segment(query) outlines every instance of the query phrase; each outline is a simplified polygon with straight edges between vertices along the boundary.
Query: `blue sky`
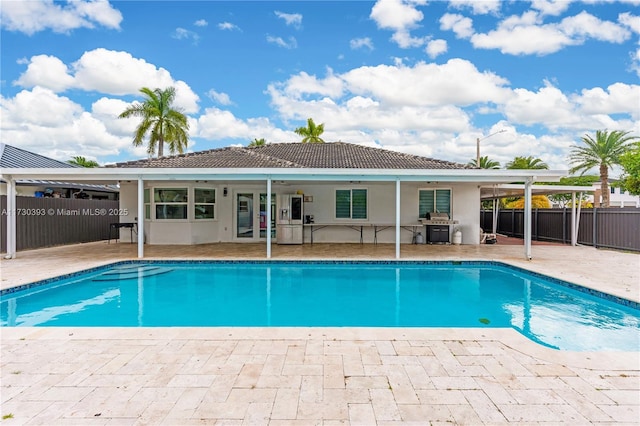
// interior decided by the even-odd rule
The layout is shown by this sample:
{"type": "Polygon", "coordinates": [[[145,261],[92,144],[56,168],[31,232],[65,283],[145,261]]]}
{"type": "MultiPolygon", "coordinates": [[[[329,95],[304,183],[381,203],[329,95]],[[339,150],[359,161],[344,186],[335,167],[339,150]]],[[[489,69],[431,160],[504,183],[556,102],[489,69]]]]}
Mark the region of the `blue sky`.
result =
{"type": "Polygon", "coordinates": [[[255,138],[264,138],[271,143],[300,141],[292,130],[306,123],[308,116],[325,125],[324,140],[348,142],[465,163],[475,157],[476,139],[504,131],[482,140],[482,153],[504,164],[518,155],[541,157],[554,169],[567,169],[567,152],[585,134],[601,129],[639,131],[640,127],[640,1],[450,1],[394,0],[364,1],[232,1],[78,1],[70,2],[2,0],[1,6],[1,125],[2,142],[65,161],[76,154],[98,160],[101,164],[146,157],[145,149],[131,146],[136,121],[116,119],[118,114],[139,98],[139,88],[175,86],[177,90],[176,104],[190,117],[190,151],[247,144],[255,138]]]}

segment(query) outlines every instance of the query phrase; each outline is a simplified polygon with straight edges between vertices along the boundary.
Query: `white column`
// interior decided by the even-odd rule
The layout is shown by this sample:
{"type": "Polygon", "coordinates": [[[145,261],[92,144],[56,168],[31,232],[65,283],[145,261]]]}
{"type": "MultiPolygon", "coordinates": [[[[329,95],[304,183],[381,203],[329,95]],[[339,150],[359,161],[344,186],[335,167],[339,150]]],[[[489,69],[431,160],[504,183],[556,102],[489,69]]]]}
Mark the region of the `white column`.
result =
{"type": "Polygon", "coordinates": [[[138,200],[137,204],[138,218],[137,231],[138,229],[138,258],[144,258],[144,231],[145,217],[146,213],[144,209],[144,182],[141,176],[138,180],[138,200]]]}
{"type": "Polygon", "coordinates": [[[575,220],[575,245],[577,246],[578,242],[577,242],[579,230],[580,221],[581,213],[581,202],[583,194],[584,193],[580,192],[578,198],[579,198],[576,217],[575,220]]]}
{"type": "Polygon", "coordinates": [[[577,238],[576,231],[576,195],[575,190],[573,193],[572,191],[571,206],[571,245],[574,246],[576,245],[576,236],[577,238]]]}
{"type": "Polygon", "coordinates": [[[532,204],[531,195],[532,197],[532,185],[533,179],[527,178],[525,183],[524,194],[525,198],[524,209],[524,235],[525,257],[528,261],[532,259],[531,250],[531,234],[532,212],[531,206],[532,204]]]}
{"type": "Polygon", "coordinates": [[[6,227],[6,259],[12,259],[16,257],[16,195],[15,180],[9,176],[6,178],[7,186],[7,204],[6,227]]]}
{"type": "Polygon", "coordinates": [[[267,178],[267,187],[266,216],[267,226],[266,230],[267,234],[266,238],[267,252],[267,259],[271,259],[271,232],[272,234],[271,227],[271,200],[272,182],[271,178],[267,178]]]}
{"type": "Polygon", "coordinates": [[[396,256],[395,254],[396,259],[400,259],[400,244],[401,230],[400,221],[401,217],[400,216],[401,212],[400,203],[400,181],[398,178],[396,181],[396,222],[395,226],[396,244],[396,256]]]}

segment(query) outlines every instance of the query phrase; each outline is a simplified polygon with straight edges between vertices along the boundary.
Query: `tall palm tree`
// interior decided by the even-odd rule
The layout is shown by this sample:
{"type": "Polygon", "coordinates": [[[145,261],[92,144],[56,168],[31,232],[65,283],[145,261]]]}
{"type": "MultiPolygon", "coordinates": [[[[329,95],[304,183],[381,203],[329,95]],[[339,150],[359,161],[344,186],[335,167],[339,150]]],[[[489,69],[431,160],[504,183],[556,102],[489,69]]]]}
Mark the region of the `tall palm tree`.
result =
{"type": "Polygon", "coordinates": [[[266,144],[266,140],[263,138],[257,139],[259,138],[254,138],[254,140],[249,143],[248,147],[258,147],[265,146],[266,144]]]}
{"type": "Polygon", "coordinates": [[[506,164],[506,169],[549,169],[548,165],[538,158],[534,158],[533,156],[529,156],[525,157],[521,156],[517,156],[513,160],[506,164]]]}
{"type": "Polygon", "coordinates": [[[500,168],[500,164],[498,161],[492,160],[487,156],[484,156],[480,157],[480,163],[479,168],[476,163],[477,161],[478,160],[474,159],[468,162],[467,165],[470,166],[482,169],[498,169],[500,168]]]}
{"type": "Polygon", "coordinates": [[[158,88],[152,90],[144,86],[140,91],[145,95],[144,103],[135,103],[120,114],[118,118],[138,117],[142,119],[135,132],[133,146],[140,146],[148,133],[150,133],[147,154],[152,155],[157,151],[159,157],[163,157],[164,144],[167,143],[172,154],[176,152],[183,153],[188,143],[188,132],[189,126],[186,115],[179,108],[173,108],[172,104],[175,99],[175,88],[171,87],[162,90],[158,88]]]}
{"type": "Polygon", "coordinates": [[[570,174],[579,171],[583,174],[590,169],[598,166],[600,175],[602,198],[602,207],[609,207],[610,201],[610,196],[608,182],[608,172],[610,167],[620,164],[620,156],[626,152],[629,145],[638,139],[627,131],[616,130],[611,132],[598,130],[596,132],[595,139],[588,135],[583,136],[581,139],[585,146],[574,146],[570,152],[569,157],[569,162],[576,165],[570,169],[570,174]]]}
{"type": "Polygon", "coordinates": [[[312,118],[308,118],[307,123],[307,127],[300,127],[294,130],[295,133],[303,137],[301,143],[324,143],[324,140],[320,136],[324,131],[324,123],[316,125],[312,118]]]}
{"type": "Polygon", "coordinates": [[[67,161],[68,164],[70,164],[82,167],[89,168],[99,167],[99,163],[93,160],[89,160],[82,156],[75,156],[71,158],[73,159],[67,161]]]}

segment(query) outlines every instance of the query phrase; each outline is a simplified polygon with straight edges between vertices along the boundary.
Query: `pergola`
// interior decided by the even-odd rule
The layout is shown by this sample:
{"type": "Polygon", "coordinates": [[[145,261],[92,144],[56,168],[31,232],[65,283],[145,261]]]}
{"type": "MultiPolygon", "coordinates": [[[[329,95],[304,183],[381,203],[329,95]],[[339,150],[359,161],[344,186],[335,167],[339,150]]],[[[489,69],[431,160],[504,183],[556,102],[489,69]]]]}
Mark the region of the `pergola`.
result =
{"type": "MultiPolygon", "coordinates": [[[[576,246],[580,219],[581,203],[576,203],[576,199],[582,199],[582,194],[586,192],[594,192],[593,187],[583,186],[551,185],[538,184],[540,185],[531,185],[529,189],[529,198],[534,195],[572,194],[571,207],[571,245],[576,246]],[[579,194],[577,198],[575,194],[579,194]]],[[[497,200],[501,198],[527,196],[527,187],[523,184],[496,184],[494,185],[481,187],[481,201],[493,200],[493,215],[492,232],[496,233],[499,204],[497,200]]],[[[525,227],[525,246],[527,230],[530,238],[531,209],[529,203],[529,208],[525,208],[525,225],[529,215],[529,227],[525,227]]]]}
{"type": "MultiPolygon", "coordinates": [[[[524,190],[525,204],[525,259],[531,259],[531,194],[539,187],[533,182],[554,182],[566,175],[566,171],[540,170],[443,169],[346,169],[246,168],[109,168],[5,168],[0,171],[0,176],[7,184],[7,251],[6,258],[16,258],[16,193],[15,186],[17,180],[29,179],[60,180],[101,184],[112,184],[124,181],[137,181],[137,210],[142,213],[144,204],[144,181],[194,181],[198,180],[221,181],[261,181],[266,183],[268,203],[270,203],[272,191],[272,182],[285,180],[304,182],[334,181],[395,182],[395,258],[400,259],[400,189],[402,182],[448,182],[477,184],[479,188],[494,187],[511,182],[526,182],[519,187],[524,190]]],[[[144,258],[144,220],[138,220],[138,258],[144,258]]],[[[271,209],[267,207],[266,257],[271,259],[271,209]]],[[[479,204],[469,208],[479,209],[479,204]]]]}

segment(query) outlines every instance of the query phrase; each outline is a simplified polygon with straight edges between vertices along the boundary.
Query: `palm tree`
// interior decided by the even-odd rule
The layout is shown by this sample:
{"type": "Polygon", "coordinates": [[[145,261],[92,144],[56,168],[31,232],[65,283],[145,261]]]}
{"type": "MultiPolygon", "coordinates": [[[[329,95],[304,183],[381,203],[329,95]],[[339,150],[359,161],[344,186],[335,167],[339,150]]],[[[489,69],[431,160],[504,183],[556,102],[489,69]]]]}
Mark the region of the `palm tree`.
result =
{"type": "Polygon", "coordinates": [[[627,131],[616,130],[609,133],[607,130],[598,130],[594,139],[589,135],[585,135],[581,139],[585,146],[574,146],[571,151],[569,157],[569,162],[576,165],[570,169],[570,174],[579,171],[583,174],[590,169],[598,166],[600,175],[602,199],[602,207],[609,207],[610,201],[610,197],[608,183],[608,172],[610,167],[620,164],[620,156],[628,150],[629,145],[638,139],[627,131]]]}
{"type": "Polygon", "coordinates": [[[307,123],[307,127],[300,127],[294,130],[295,133],[301,136],[303,136],[302,143],[324,143],[324,140],[320,136],[324,131],[324,123],[316,125],[312,118],[308,118],[307,123]]]}
{"type": "Polygon", "coordinates": [[[254,140],[249,143],[248,147],[258,147],[265,146],[266,144],[266,140],[263,138],[259,138],[261,139],[254,138],[254,140]]]}
{"type": "Polygon", "coordinates": [[[164,143],[167,143],[172,154],[176,152],[182,153],[187,146],[189,125],[186,116],[180,109],[171,107],[175,97],[175,88],[171,87],[162,90],[158,88],[152,90],[144,86],[140,91],[145,95],[144,103],[136,103],[132,105],[119,115],[119,118],[138,117],[142,119],[136,130],[133,142],[133,146],[141,146],[148,132],[150,133],[147,153],[152,156],[157,150],[158,158],[163,156],[164,143]]]}
{"type": "Polygon", "coordinates": [[[549,169],[548,165],[538,158],[533,158],[533,156],[524,157],[522,156],[517,156],[510,162],[506,164],[506,169],[549,169]]]}
{"type": "MultiPolygon", "coordinates": [[[[525,156],[516,156],[514,159],[506,164],[506,169],[527,169],[529,170],[534,169],[538,170],[543,169],[549,169],[548,165],[538,158],[531,156],[523,157],[525,156]]],[[[521,199],[524,204],[524,199],[520,197],[509,197],[501,199],[502,206],[511,205],[521,199]]],[[[548,200],[546,196],[542,196],[546,201],[548,203],[548,200]]],[[[543,200],[540,205],[545,205],[543,200]]],[[[532,202],[533,204],[533,197],[532,202]]]]}
{"type": "Polygon", "coordinates": [[[501,164],[497,161],[492,160],[487,157],[489,156],[482,156],[484,157],[480,157],[480,163],[479,168],[476,163],[477,161],[478,160],[474,159],[468,162],[467,165],[470,166],[477,168],[484,169],[499,169],[501,164]]]}
{"type": "Polygon", "coordinates": [[[71,158],[73,159],[67,161],[68,164],[70,164],[82,167],[89,168],[99,167],[99,163],[93,160],[89,160],[82,156],[75,156],[71,158]]]}

